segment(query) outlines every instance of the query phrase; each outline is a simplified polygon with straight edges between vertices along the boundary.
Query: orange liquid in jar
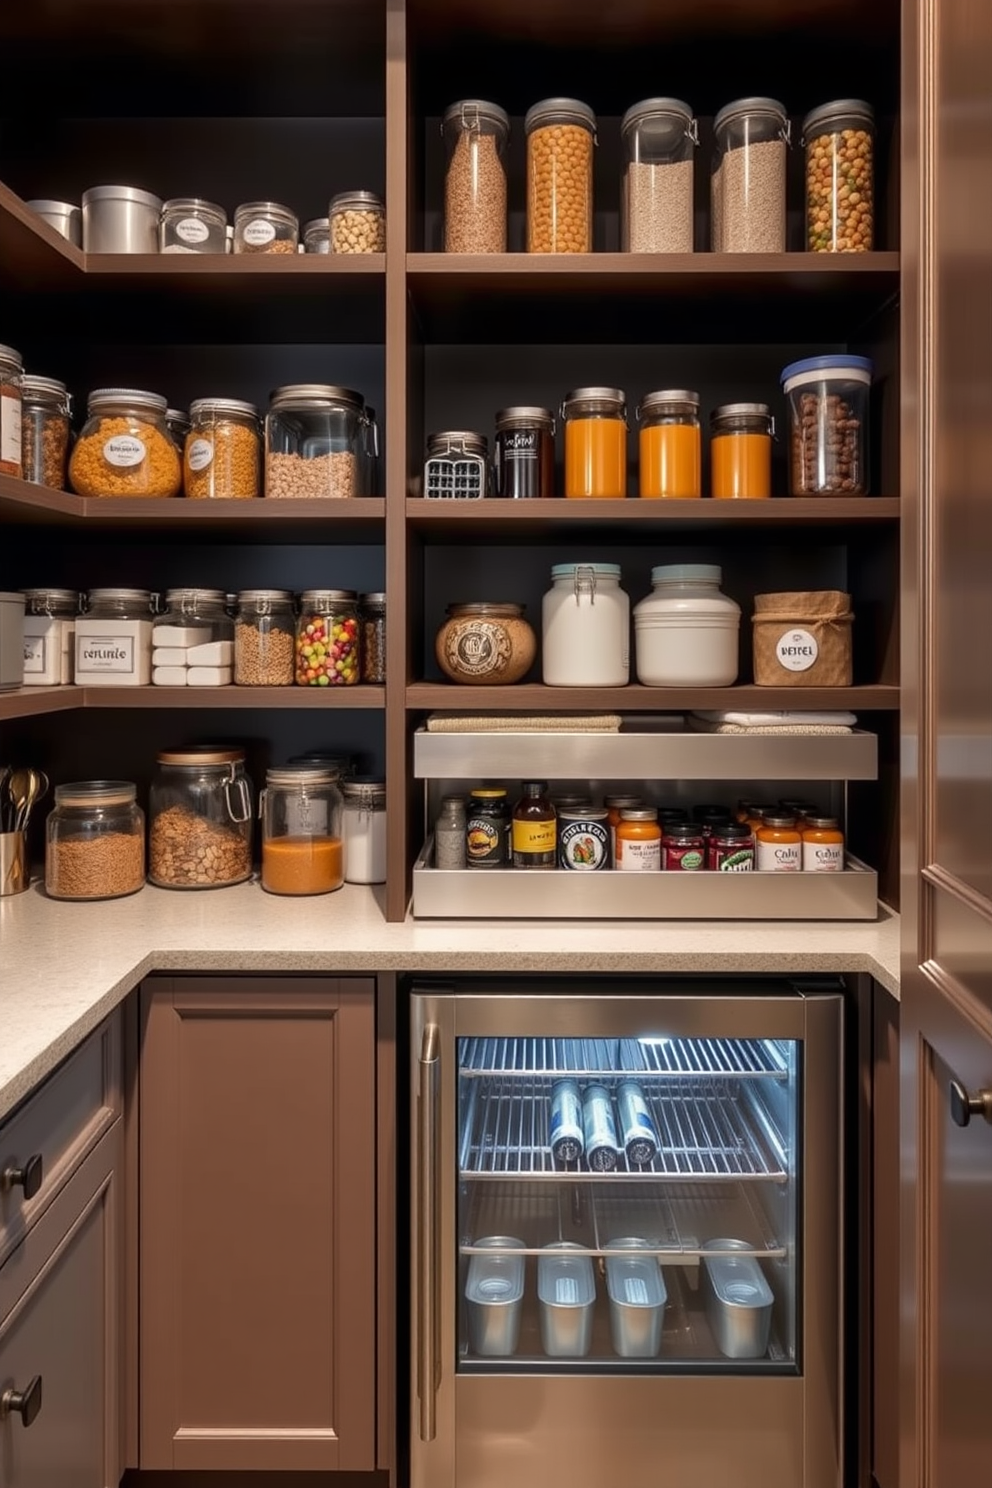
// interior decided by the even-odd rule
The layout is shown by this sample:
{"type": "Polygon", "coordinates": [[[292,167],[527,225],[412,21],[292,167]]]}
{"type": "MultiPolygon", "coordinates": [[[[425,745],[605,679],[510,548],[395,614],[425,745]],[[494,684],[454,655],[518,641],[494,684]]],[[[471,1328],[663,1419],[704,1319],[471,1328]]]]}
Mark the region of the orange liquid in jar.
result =
{"type": "Polygon", "coordinates": [[[765,499],[771,497],[771,437],[755,432],[714,435],[711,441],[711,491],[714,499],[765,499]]]}
{"type": "Polygon", "coordinates": [[[579,418],[565,420],[565,496],[569,498],[604,499],[621,499],[626,497],[626,424],[619,418],[579,418]]]}
{"type": "Polygon", "coordinates": [[[282,836],[263,842],[261,880],[263,889],[275,894],[290,895],[308,895],[325,893],[340,888],[343,882],[343,855],[341,839],[336,838],[282,836]]]}
{"type": "Polygon", "coordinates": [[[697,498],[701,496],[701,437],[699,427],[685,424],[659,424],[641,428],[639,439],[640,474],[640,497],[650,499],[674,499],[697,498]]]}

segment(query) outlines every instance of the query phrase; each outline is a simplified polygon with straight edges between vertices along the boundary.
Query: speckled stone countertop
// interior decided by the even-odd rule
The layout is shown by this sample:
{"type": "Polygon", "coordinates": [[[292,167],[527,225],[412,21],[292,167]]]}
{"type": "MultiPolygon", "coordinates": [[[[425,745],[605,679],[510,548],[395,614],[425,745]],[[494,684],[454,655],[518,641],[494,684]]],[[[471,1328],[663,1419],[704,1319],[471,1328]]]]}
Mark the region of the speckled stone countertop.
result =
{"type": "Polygon", "coordinates": [[[208,893],[177,893],[148,886],[131,898],[88,904],[50,901],[36,885],[22,895],[0,900],[0,1117],[4,1116],[76,1047],[146,974],[155,971],[496,972],[751,972],[840,971],[869,973],[898,996],[899,918],[885,911],[877,922],[616,922],[384,921],[378,890],[348,886],[324,900],[274,898],[252,883],[208,893]]]}

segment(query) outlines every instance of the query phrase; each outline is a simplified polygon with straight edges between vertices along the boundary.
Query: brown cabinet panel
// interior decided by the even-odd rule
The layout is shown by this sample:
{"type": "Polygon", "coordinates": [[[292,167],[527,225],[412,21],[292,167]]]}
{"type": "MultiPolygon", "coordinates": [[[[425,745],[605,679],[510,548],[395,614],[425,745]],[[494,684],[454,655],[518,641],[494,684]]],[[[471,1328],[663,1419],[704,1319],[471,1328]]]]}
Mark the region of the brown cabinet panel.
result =
{"type": "Polygon", "coordinates": [[[216,978],[155,979],[142,987],[140,1080],[140,1464],[143,1468],[238,1469],[357,1469],[374,1467],[375,1289],[375,1112],[373,983],[370,979],[216,978]]]}

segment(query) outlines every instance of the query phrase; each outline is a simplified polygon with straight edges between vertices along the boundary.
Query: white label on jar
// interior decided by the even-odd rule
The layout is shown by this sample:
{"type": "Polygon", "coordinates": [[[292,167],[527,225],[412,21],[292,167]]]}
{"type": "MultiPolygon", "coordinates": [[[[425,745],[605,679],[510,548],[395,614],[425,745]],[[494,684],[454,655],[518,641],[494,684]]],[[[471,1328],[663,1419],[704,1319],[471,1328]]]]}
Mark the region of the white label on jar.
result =
{"type": "Polygon", "coordinates": [[[21,467],[22,457],[22,439],[21,432],[22,413],[20,397],[0,395],[0,460],[21,467]]]}
{"type": "Polygon", "coordinates": [[[254,219],[246,224],[242,232],[243,241],[253,246],[262,246],[270,243],[275,239],[276,229],[272,223],[264,219],[254,219]]]}
{"type": "Polygon", "coordinates": [[[622,871],[661,871],[661,840],[634,841],[620,839],[618,845],[620,849],[617,868],[622,871]]]}
{"type": "Polygon", "coordinates": [[[129,675],[135,672],[134,651],[135,638],[130,635],[81,635],[77,634],[77,646],[76,669],[77,675],[91,673],[119,673],[129,675]]]}
{"type": "Polygon", "coordinates": [[[26,677],[32,674],[44,676],[47,669],[47,638],[44,634],[24,635],[24,672],[26,677]]]}
{"type": "Polygon", "coordinates": [[[801,872],[801,843],[767,843],[759,839],[756,843],[756,867],[758,871],[785,872],[801,872]]]}
{"type": "Polygon", "coordinates": [[[191,442],[187,455],[187,461],[189,466],[194,472],[198,472],[206,468],[212,462],[214,451],[212,441],[202,438],[196,438],[191,442]]]}
{"type": "Polygon", "coordinates": [[[209,233],[209,228],[204,222],[195,218],[183,218],[174,225],[175,234],[185,243],[201,243],[207,240],[209,233]]]}
{"type": "Polygon", "coordinates": [[[103,448],[104,458],[115,467],[127,468],[136,466],[146,458],[146,446],[141,439],[131,435],[116,435],[107,440],[103,448]]]}
{"type": "Polygon", "coordinates": [[[842,843],[820,843],[804,842],[802,852],[802,870],[808,872],[841,872],[844,868],[844,848],[842,843]]]}
{"type": "Polygon", "coordinates": [[[795,672],[806,671],[814,665],[818,657],[818,645],[814,636],[804,628],[785,632],[779,639],[776,646],[777,661],[786,669],[795,672]]]}

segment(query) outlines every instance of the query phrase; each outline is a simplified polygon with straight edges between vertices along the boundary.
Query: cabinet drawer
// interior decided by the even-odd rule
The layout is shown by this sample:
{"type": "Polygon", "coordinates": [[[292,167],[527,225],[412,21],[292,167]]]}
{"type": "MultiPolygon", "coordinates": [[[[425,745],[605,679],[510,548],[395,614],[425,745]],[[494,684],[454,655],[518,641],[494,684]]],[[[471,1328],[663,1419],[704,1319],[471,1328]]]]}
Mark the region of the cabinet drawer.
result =
{"type": "Polygon", "coordinates": [[[113,1013],[0,1129],[0,1264],[47,1207],[121,1112],[121,1059],[120,1012],[113,1013]]]}

